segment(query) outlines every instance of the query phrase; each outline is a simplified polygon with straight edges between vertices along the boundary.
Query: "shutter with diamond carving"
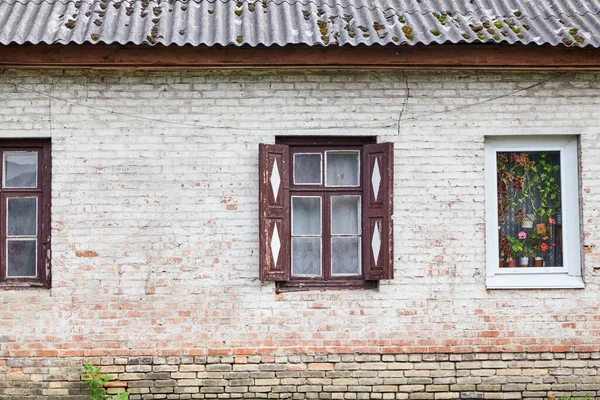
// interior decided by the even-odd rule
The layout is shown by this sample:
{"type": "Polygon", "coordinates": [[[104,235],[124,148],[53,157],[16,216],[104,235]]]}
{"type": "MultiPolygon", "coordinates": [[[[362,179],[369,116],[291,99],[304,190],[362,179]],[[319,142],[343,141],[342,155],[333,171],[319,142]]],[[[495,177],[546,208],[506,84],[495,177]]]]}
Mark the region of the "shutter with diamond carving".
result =
{"type": "Polygon", "coordinates": [[[290,232],[289,209],[289,147],[284,145],[259,144],[259,240],[260,278],[263,282],[269,280],[280,281],[286,281],[290,279],[290,232]]]}
{"type": "Polygon", "coordinates": [[[393,279],[393,226],[392,222],[393,204],[393,143],[382,143],[380,144],[369,144],[364,146],[363,189],[363,272],[365,280],[393,279]]]}

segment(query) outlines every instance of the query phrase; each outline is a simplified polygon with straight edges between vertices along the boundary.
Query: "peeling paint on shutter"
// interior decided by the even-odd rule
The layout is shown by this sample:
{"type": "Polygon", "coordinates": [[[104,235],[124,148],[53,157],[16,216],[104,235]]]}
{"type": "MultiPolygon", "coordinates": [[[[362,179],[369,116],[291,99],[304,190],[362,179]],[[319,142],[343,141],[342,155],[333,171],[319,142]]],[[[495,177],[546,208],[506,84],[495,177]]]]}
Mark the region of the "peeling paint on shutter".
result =
{"type": "Polygon", "coordinates": [[[393,226],[392,222],[393,206],[393,143],[382,143],[380,144],[369,144],[364,146],[364,159],[363,180],[364,184],[363,195],[364,206],[363,211],[363,262],[364,276],[366,280],[393,279],[393,226]]]}
{"type": "Polygon", "coordinates": [[[260,280],[265,281],[271,280],[278,281],[286,281],[290,279],[290,230],[289,207],[289,147],[284,145],[260,144],[259,149],[259,211],[260,259],[260,280]]]}

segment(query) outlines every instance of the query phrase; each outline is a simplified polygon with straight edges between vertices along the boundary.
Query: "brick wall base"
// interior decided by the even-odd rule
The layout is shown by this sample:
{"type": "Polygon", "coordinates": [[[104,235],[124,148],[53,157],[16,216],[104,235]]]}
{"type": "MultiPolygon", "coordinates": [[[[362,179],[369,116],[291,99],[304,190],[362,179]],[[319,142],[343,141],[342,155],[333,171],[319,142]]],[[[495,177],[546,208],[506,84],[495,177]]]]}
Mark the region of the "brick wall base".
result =
{"type": "Polygon", "coordinates": [[[78,375],[84,362],[92,362],[117,378],[111,385],[109,392],[130,391],[132,400],[230,398],[355,399],[547,399],[549,395],[597,399],[600,395],[600,353],[479,353],[475,354],[411,354],[389,355],[367,354],[267,356],[172,357],[76,358],[12,358],[0,359],[0,400],[16,399],[81,400],[88,399],[86,389],[80,381],[78,375]]]}

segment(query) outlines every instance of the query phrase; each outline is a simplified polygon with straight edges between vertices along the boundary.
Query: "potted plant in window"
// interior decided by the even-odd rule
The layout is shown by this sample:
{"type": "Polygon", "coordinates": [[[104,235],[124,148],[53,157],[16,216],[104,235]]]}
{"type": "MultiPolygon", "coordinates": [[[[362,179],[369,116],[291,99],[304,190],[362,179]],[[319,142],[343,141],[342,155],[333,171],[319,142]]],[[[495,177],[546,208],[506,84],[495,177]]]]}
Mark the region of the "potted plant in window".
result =
{"type": "Polygon", "coordinates": [[[529,267],[529,258],[535,255],[532,249],[526,245],[527,233],[523,231],[518,233],[518,238],[510,237],[508,239],[511,245],[511,249],[513,253],[519,255],[520,259],[520,267],[529,267]]]}
{"type": "MultiPolygon", "coordinates": [[[[543,235],[542,240],[539,246],[541,254],[541,258],[543,259],[543,255],[550,249],[550,247],[547,242],[550,238],[551,233],[552,235],[552,230],[549,226],[543,235]]],[[[549,218],[550,225],[551,224],[555,224],[556,222],[553,218],[549,218]]],[[[551,246],[554,248],[557,244],[553,241],[551,241],[551,246]]],[[[545,266],[545,260],[543,260],[541,265],[539,265],[540,267],[545,266]]]]}
{"type": "Polygon", "coordinates": [[[549,247],[546,242],[549,238],[549,229],[545,229],[542,233],[534,232],[527,235],[526,242],[527,247],[533,250],[535,255],[534,264],[535,267],[543,267],[545,262],[544,257],[544,253],[548,251],[549,247]]]}
{"type": "Polygon", "coordinates": [[[523,220],[521,224],[521,227],[524,229],[529,229],[533,228],[534,218],[535,218],[535,214],[527,213],[529,214],[525,214],[523,220]]]}
{"type": "Polygon", "coordinates": [[[537,253],[535,258],[534,265],[536,267],[544,267],[544,260],[543,255],[548,249],[548,245],[544,242],[549,238],[544,234],[535,234],[534,239],[537,239],[535,244],[537,245],[533,248],[537,248],[537,253]]]}
{"type": "Polygon", "coordinates": [[[540,243],[536,248],[535,246],[536,251],[536,255],[534,261],[534,267],[542,267],[544,266],[544,262],[543,253],[548,250],[547,249],[548,247],[546,243],[540,243]]]}
{"type": "Polygon", "coordinates": [[[527,213],[529,214],[524,214],[522,209],[518,209],[515,214],[515,218],[517,222],[521,224],[521,228],[524,229],[530,229],[533,227],[533,223],[535,216],[535,214],[527,213]]]}

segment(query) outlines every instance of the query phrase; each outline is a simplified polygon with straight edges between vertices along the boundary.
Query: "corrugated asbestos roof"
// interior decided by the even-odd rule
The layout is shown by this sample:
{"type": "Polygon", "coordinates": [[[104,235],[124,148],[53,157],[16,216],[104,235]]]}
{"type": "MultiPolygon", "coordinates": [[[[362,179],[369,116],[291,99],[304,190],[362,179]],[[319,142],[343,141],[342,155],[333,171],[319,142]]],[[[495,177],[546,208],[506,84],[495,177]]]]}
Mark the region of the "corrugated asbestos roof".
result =
{"type": "Polygon", "coordinates": [[[237,45],[264,46],[298,44],[331,46],[344,45],[460,43],[513,43],[600,47],[600,1],[594,0],[301,0],[48,0],[0,0],[0,44],[45,43],[119,43],[179,45],[237,45]]]}

